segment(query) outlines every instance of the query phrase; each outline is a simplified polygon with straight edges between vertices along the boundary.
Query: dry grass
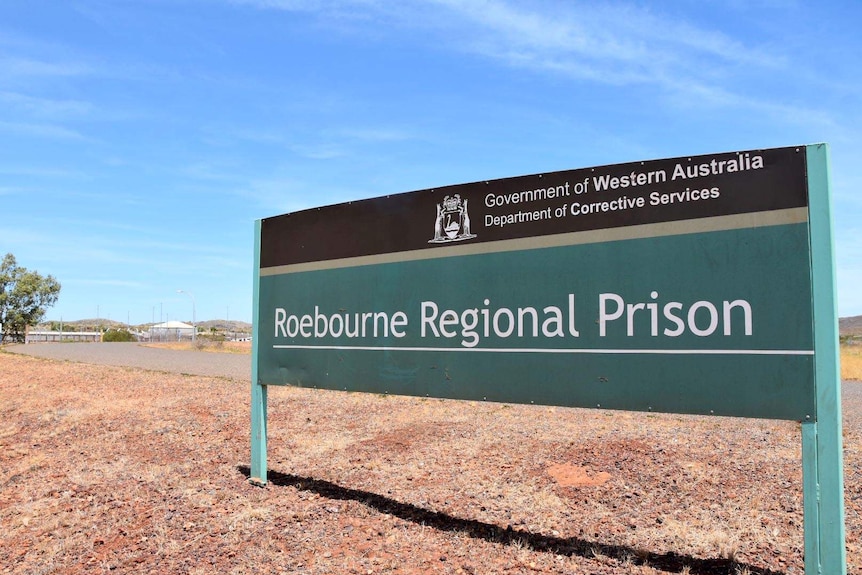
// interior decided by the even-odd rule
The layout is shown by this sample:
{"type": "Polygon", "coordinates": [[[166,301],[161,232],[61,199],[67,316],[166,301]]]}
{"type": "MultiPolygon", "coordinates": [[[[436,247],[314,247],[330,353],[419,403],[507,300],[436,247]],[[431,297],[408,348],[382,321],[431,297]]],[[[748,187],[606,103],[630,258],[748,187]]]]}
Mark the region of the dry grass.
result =
{"type": "Polygon", "coordinates": [[[251,342],[216,341],[212,341],[202,338],[194,342],[189,341],[175,342],[157,342],[141,344],[145,347],[150,347],[186,351],[197,351],[223,353],[251,354],[251,342]]]}
{"type": "Polygon", "coordinates": [[[845,380],[851,380],[862,381],[862,345],[842,345],[840,354],[841,368],[841,378],[845,380]]]}
{"type": "MultiPolygon", "coordinates": [[[[795,423],[504,405],[281,388],[269,388],[269,486],[255,489],[246,479],[249,451],[248,382],[56,362],[0,353],[0,573],[98,573],[497,574],[598,574],[799,575],[802,571],[802,514],[799,428],[795,423]]],[[[862,441],[859,422],[846,415],[848,555],[851,572],[862,567],[860,550],[862,441]]]]}

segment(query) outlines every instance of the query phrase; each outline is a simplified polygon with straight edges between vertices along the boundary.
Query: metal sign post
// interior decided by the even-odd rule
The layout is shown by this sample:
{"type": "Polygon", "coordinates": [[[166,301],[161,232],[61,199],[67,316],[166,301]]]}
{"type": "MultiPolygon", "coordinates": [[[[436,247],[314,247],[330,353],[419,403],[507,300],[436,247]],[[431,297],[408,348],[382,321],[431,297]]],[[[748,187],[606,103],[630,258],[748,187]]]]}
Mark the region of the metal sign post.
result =
{"type": "Polygon", "coordinates": [[[250,481],[258,485],[266,485],[267,479],[267,386],[260,378],[259,357],[259,349],[261,344],[262,334],[260,328],[260,279],[259,270],[260,266],[261,232],[260,221],[255,222],[254,251],[255,268],[253,280],[253,290],[254,294],[253,311],[254,323],[252,331],[252,358],[250,415],[251,419],[251,458],[250,481]]]}
{"type": "Polygon", "coordinates": [[[807,172],[810,203],[809,211],[811,246],[811,266],[815,357],[816,418],[802,422],[805,561],[805,573],[809,575],[820,574],[846,574],[843,467],[839,355],[835,286],[834,257],[827,145],[821,144],[807,147],[807,172]]]}

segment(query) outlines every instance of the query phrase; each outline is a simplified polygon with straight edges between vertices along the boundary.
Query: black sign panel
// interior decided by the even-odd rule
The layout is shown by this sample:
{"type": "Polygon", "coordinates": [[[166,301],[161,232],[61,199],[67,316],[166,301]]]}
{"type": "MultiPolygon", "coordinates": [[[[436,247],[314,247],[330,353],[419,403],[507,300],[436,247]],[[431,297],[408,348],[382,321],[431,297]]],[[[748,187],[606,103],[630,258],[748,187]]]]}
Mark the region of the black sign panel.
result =
{"type": "Polygon", "coordinates": [[[357,201],[282,215],[262,220],[261,268],[284,265],[437,248],[462,242],[477,243],[646,224],[803,207],[807,206],[805,148],[789,147],[620,164],[470,183],[357,201]]]}

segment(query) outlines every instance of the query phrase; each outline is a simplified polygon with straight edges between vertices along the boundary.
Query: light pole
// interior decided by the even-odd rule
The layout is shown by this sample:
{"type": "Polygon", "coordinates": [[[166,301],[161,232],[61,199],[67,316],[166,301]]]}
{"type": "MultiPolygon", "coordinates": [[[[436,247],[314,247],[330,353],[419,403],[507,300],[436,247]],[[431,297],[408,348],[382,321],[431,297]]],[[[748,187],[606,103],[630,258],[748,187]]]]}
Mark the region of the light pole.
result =
{"type": "Polygon", "coordinates": [[[176,291],[179,293],[184,293],[190,297],[192,301],[193,307],[193,312],[192,327],[193,325],[192,342],[196,341],[196,328],[195,305],[195,300],[193,294],[190,292],[181,289],[176,291]]]}

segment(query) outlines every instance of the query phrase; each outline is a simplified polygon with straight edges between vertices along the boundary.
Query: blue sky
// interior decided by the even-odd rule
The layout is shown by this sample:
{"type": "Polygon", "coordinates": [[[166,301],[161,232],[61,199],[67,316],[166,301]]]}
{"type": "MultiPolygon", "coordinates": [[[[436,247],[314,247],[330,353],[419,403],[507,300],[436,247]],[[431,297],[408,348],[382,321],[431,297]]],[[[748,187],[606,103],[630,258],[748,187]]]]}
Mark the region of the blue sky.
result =
{"type": "Polygon", "coordinates": [[[862,314],[862,39],[862,3],[761,0],[629,2],[474,0],[68,0],[0,2],[0,253],[12,252],[22,266],[55,276],[63,285],[59,302],[46,314],[49,319],[107,318],[136,324],[163,319],[191,320],[191,292],[198,320],[221,318],[252,320],[253,220],[308,207],[451,184],[630,161],[827,141],[831,148],[840,316],[862,314]]]}

